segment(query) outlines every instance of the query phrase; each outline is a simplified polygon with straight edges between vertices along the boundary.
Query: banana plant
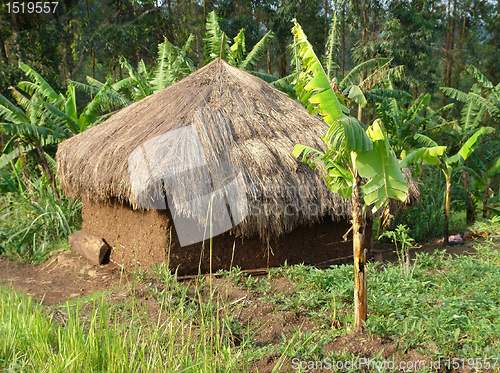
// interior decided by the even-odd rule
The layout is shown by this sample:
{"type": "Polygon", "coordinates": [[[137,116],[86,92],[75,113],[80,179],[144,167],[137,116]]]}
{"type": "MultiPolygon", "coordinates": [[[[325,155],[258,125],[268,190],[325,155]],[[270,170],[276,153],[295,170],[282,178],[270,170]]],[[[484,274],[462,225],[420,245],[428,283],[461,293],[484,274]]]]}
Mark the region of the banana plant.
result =
{"type": "Polygon", "coordinates": [[[23,71],[32,81],[22,81],[18,83],[17,87],[30,95],[36,95],[47,102],[56,102],[60,100],[64,100],[64,96],[60,93],[57,93],[43,77],[36,71],[29,66],[21,62],[20,63],[20,67],[23,71]]]}
{"type": "Polygon", "coordinates": [[[267,32],[255,45],[247,55],[246,53],[244,29],[241,29],[236,37],[231,41],[225,33],[220,27],[219,22],[219,18],[213,10],[207,17],[205,39],[204,37],[205,65],[218,58],[225,60],[232,65],[237,67],[243,70],[248,71],[257,64],[262,56],[263,56],[270,41],[273,37],[272,31],[267,32]]]}
{"type": "Polygon", "coordinates": [[[56,92],[44,78],[28,65],[21,63],[20,67],[32,81],[21,81],[17,87],[25,92],[25,95],[12,87],[12,94],[17,106],[0,94],[0,123],[7,135],[12,136],[2,150],[0,158],[0,168],[4,168],[18,158],[23,166],[22,170],[24,178],[28,176],[24,163],[25,154],[33,150],[37,152],[48,180],[56,195],[58,194],[50,164],[52,160],[49,155],[45,153],[44,147],[57,144],[63,140],[81,132],[97,121],[99,111],[108,109],[109,89],[105,84],[79,116],[77,112],[76,96],[74,86],[70,85],[66,96],[56,92]]]}
{"type": "Polygon", "coordinates": [[[396,154],[402,159],[408,154],[410,149],[417,147],[421,138],[420,136],[414,137],[415,134],[434,129],[440,126],[448,123],[439,115],[444,111],[448,110],[454,106],[453,104],[447,105],[435,111],[429,107],[431,95],[427,93],[420,96],[405,108],[405,105],[401,105],[397,100],[392,98],[384,100],[376,105],[376,111],[383,123],[389,135],[391,144],[396,154]]]}
{"type": "Polygon", "coordinates": [[[421,148],[407,155],[400,163],[400,167],[406,167],[421,160],[439,167],[445,177],[445,220],[443,236],[443,244],[449,245],[449,223],[450,209],[451,187],[451,179],[454,173],[457,169],[462,168],[465,162],[478,146],[478,140],[481,135],[492,133],[494,129],[490,127],[482,127],[473,134],[463,145],[457,153],[452,156],[446,156],[444,152],[446,146],[439,146],[429,138],[428,141],[432,147],[428,148],[421,148]]]}
{"type": "MultiPolygon", "coordinates": [[[[109,83],[108,88],[102,95],[114,102],[124,106],[128,105],[129,101],[124,97],[124,93],[129,92],[128,97],[133,101],[138,101],[167,87],[178,81],[196,70],[192,60],[187,56],[195,36],[191,34],[184,45],[180,47],[175,46],[166,39],[162,43],[158,45],[158,57],[156,61],[156,67],[153,69],[148,68],[143,60],[140,61],[136,70],[122,55],[120,58],[120,63],[123,68],[127,70],[129,76],[113,84],[109,83]]],[[[75,82],[71,82],[76,87],[94,95],[106,84],[91,78],[87,77],[88,84],[75,82]]]]}
{"type": "MultiPolygon", "coordinates": [[[[96,102],[101,115],[106,112],[114,112],[131,104],[131,102],[121,91],[133,85],[133,82],[131,78],[126,78],[118,82],[114,83],[109,79],[104,83],[97,80],[87,75],[86,79],[87,83],[78,82],[68,79],[68,90],[73,87],[86,93],[92,97],[99,95],[102,98],[96,102]]],[[[73,100],[73,92],[70,97],[67,96],[67,100],[73,100]]],[[[100,117],[97,122],[98,123],[103,120],[100,117]]]]}
{"type": "Polygon", "coordinates": [[[472,190],[477,192],[482,193],[483,203],[483,207],[482,216],[486,219],[488,215],[488,211],[489,197],[490,186],[497,175],[500,174],[500,156],[492,161],[488,168],[486,161],[476,157],[479,161],[480,167],[475,169],[470,169],[468,170],[471,176],[471,181],[472,181],[470,186],[472,190]]]}
{"type": "Polygon", "coordinates": [[[65,124],[69,130],[71,135],[80,133],[89,127],[107,118],[111,114],[106,114],[117,110],[130,104],[118,91],[122,87],[118,84],[111,85],[110,81],[105,83],[101,83],[89,77],[86,79],[93,85],[89,86],[70,80],[66,94],[58,93],[48,84],[44,78],[28,65],[21,63],[20,65],[22,69],[32,81],[23,81],[18,84],[18,87],[29,95],[36,95],[43,100],[43,105],[48,111],[48,116],[56,123],[61,124],[65,124]],[[75,87],[83,87],[91,89],[86,89],[93,97],[90,103],[83,109],[81,114],[78,114],[75,87]]]}
{"type": "Polygon", "coordinates": [[[57,143],[71,136],[71,134],[67,127],[63,124],[55,122],[47,115],[43,101],[36,91],[29,99],[12,87],[12,94],[19,107],[13,104],[2,95],[0,95],[0,120],[4,119],[0,124],[3,128],[6,134],[11,135],[10,139],[3,149],[3,154],[0,158],[0,167],[7,165],[15,158],[21,154],[35,149],[39,156],[43,167],[52,188],[57,196],[57,190],[55,187],[55,180],[44,150],[44,146],[57,143]]]}
{"type": "Polygon", "coordinates": [[[380,120],[376,120],[366,131],[361,122],[351,116],[343,103],[345,99],[333,90],[328,77],[300,25],[294,19],[294,26],[292,30],[298,50],[301,66],[295,87],[297,95],[303,104],[307,106],[311,114],[318,114],[330,127],[322,138],[326,145],[326,151],[319,150],[299,144],[295,145],[293,155],[314,168],[323,167],[327,185],[333,192],[338,193],[345,198],[350,197],[352,202],[352,221],[355,287],[354,291],[355,309],[355,327],[362,327],[367,319],[367,284],[364,234],[366,206],[370,206],[374,212],[386,205],[391,198],[403,201],[407,198],[408,187],[380,120]]]}
{"type": "MultiPolygon", "coordinates": [[[[468,93],[449,87],[441,87],[442,92],[451,98],[464,103],[461,113],[460,121],[456,121],[453,130],[448,132],[449,137],[460,147],[472,133],[482,126],[485,118],[488,114],[494,119],[500,118],[500,83],[495,86],[474,66],[469,66],[467,71],[476,81],[468,93]]],[[[469,168],[464,168],[463,175],[464,187],[467,192],[466,198],[467,212],[467,223],[472,224],[475,218],[475,206],[470,191],[470,185],[469,168]]]]}
{"type": "Polygon", "coordinates": [[[449,87],[440,87],[444,94],[452,98],[465,103],[466,104],[462,112],[462,122],[465,118],[469,118],[467,122],[481,121],[483,113],[487,113],[493,118],[500,119],[500,82],[496,86],[491,82],[474,66],[469,66],[467,70],[470,75],[472,75],[476,82],[468,93],[449,87]],[[464,115],[468,112],[469,110],[469,115],[464,115]]]}
{"type": "MultiPolygon", "coordinates": [[[[71,136],[82,132],[101,121],[108,118],[110,114],[99,117],[101,112],[110,111],[110,106],[106,96],[109,96],[110,84],[108,81],[98,90],[92,100],[79,114],[77,106],[75,85],[70,83],[67,91],[65,100],[54,103],[43,102],[48,111],[48,116],[56,123],[64,124],[71,132],[71,136]]],[[[116,102],[112,104],[121,107],[128,105],[128,101],[124,100],[116,102]]]]}

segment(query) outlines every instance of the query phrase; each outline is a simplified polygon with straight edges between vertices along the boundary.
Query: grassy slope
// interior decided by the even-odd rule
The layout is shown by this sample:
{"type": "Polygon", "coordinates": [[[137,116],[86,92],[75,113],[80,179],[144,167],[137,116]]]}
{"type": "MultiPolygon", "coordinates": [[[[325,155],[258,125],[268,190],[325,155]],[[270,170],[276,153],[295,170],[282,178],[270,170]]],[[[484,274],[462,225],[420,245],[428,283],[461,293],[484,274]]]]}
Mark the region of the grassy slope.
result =
{"type": "MultiPolygon", "coordinates": [[[[49,311],[26,296],[0,286],[0,370],[23,372],[59,372],[178,371],[249,371],[248,362],[272,354],[280,356],[277,366],[284,362],[288,371],[291,358],[299,356],[303,359],[320,359],[328,355],[321,348],[340,335],[347,334],[352,324],[352,266],[345,265],[323,270],[302,266],[294,266],[272,271],[269,276],[257,279],[233,270],[225,276],[235,287],[255,295],[276,313],[284,311],[305,315],[315,326],[313,331],[303,332],[298,330],[290,335],[283,334],[279,342],[264,346],[256,344],[253,338],[257,328],[242,322],[235,316],[244,305],[218,301],[209,282],[202,280],[188,286],[179,282],[162,267],[155,268],[152,274],[155,280],[147,288],[158,309],[155,316],[151,316],[147,305],[133,297],[117,302],[108,292],[62,305],[55,311],[49,311]],[[270,291],[269,282],[286,279],[295,289],[291,292],[270,291]]],[[[477,255],[452,258],[439,251],[418,256],[411,275],[405,276],[398,264],[369,264],[369,304],[370,314],[366,329],[369,334],[391,337],[402,351],[413,349],[433,359],[446,356],[463,358],[500,356],[500,252],[495,241],[491,239],[477,245],[477,255]]],[[[333,351],[329,356],[348,359],[350,354],[333,351]]]]}

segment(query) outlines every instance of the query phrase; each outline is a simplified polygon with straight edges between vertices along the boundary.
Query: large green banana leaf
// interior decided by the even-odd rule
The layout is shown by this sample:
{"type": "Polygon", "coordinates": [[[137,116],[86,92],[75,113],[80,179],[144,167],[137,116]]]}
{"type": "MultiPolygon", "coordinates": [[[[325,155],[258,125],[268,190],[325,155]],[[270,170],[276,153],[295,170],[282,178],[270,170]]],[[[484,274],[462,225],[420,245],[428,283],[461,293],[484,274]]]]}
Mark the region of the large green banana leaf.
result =
{"type": "Polygon", "coordinates": [[[367,205],[373,205],[373,211],[377,210],[388,202],[389,198],[396,199],[402,201],[406,199],[408,191],[408,186],[399,166],[397,159],[382,128],[379,118],[368,128],[367,133],[370,138],[373,142],[373,149],[369,151],[357,154],[356,159],[356,165],[358,172],[361,177],[371,179],[363,186],[364,200],[367,205]]]}
{"type": "Polygon", "coordinates": [[[296,86],[297,94],[300,99],[308,108],[311,114],[319,113],[323,119],[330,127],[329,131],[325,135],[323,139],[329,146],[337,150],[342,149],[346,149],[350,151],[361,152],[372,149],[372,145],[361,123],[353,118],[346,115],[350,112],[339,100],[336,93],[333,91],[328,78],[321,64],[300,25],[294,20],[295,25],[292,31],[297,41],[299,47],[298,54],[302,61],[303,71],[300,72],[296,86]]]}
{"type": "Polygon", "coordinates": [[[243,70],[247,70],[258,63],[259,60],[263,55],[266,51],[268,45],[270,41],[274,36],[273,31],[269,31],[257,42],[253,48],[247,55],[243,61],[237,67],[243,70]]]}
{"type": "Polygon", "coordinates": [[[234,43],[230,48],[233,52],[233,58],[231,62],[236,66],[242,61],[244,56],[246,52],[245,41],[244,28],[242,28],[234,39],[234,43]]]}
{"type": "Polygon", "coordinates": [[[134,80],[138,87],[138,92],[136,92],[137,99],[139,100],[143,98],[152,94],[151,88],[150,87],[146,80],[144,80],[142,76],[132,67],[126,59],[122,56],[120,59],[120,63],[122,67],[127,69],[130,77],[134,80]]]}
{"type": "Polygon", "coordinates": [[[352,187],[353,179],[352,174],[348,168],[344,167],[341,157],[336,157],[330,152],[326,153],[308,146],[298,144],[294,146],[293,154],[297,159],[302,155],[301,161],[308,164],[310,167],[315,169],[322,165],[324,166],[324,172],[325,180],[329,189],[334,193],[339,193],[344,198],[348,198],[352,193],[352,187]]]}
{"type": "Polygon", "coordinates": [[[234,54],[230,47],[230,41],[226,34],[220,29],[219,23],[219,19],[214,10],[207,15],[206,26],[206,31],[204,40],[205,44],[205,65],[218,58],[225,60],[234,58],[233,54],[234,54]]]}
{"type": "Polygon", "coordinates": [[[434,165],[439,165],[439,156],[443,155],[446,149],[446,146],[434,146],[432,147],[424,147],[417,150],[407,155],[399,164],[400,168],[408,167],[412,164],[420,160],[424,160],[428,163],[434,165]]]}
{"type": "Polygon", "coordinates": [[[457,165],[464,162],[472,153],[478,145],[478,139],[480,135],[491,133],[495,131],[492,127],[482,127],[471,136],[464,144],[461,148],[458,153],[451,157],[446,160],[446,163],[450,165],[457,165]]]}
{"type": "Polygon", "coordinates": [[[296,87],[297,93],[303,104],[307,106],[312,113],[320,113],[326,123],[332,125],[334,121],[343,117],[350,112],[345,106],[341,104],[336,94],[333,90],[326,74],[321,64],[299,23],[294,18],[294,25],[292,32],[297,42],[298,48],[298,56],[301,58],[304,71],[300,73],[296,87]]]}
{"type": "Polygon", "coordinates": [[[500,171],[500,156],[493,161],[493,165],[492,166],[487,172],[487,176],[491,178],[498,174],[500,171]]]}
{"type": "Polygon", "coordinates": [[[60,96],[56,92],[44,78],[33,69],[27,65],[21,62],[20,65],[21,69],[33,80],[37,83],[32,87],[33,91],[28,89],[28,93],[32,94],[38,93],[42,96],[54,101],[58,100],[60,96]]]}

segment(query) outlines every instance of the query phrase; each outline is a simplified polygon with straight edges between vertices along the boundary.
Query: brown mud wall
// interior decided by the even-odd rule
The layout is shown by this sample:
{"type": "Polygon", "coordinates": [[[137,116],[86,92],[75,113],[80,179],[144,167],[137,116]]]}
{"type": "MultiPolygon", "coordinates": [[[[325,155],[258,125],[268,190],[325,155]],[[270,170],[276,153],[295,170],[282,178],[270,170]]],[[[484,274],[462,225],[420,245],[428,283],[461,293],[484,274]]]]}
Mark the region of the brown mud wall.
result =
{"type": "MultiPolygon", "coordinates": [[[[134,210],[127,204],[122,204],[116,201],[105,204],[83,200],[83,229],[104,239],[112,248],[110,260],[123,265],[129,270],[135,267],[145,269],[157,263],[166,262],[174,271],[177,267],[179,275],[197,274],[202,248],[202,243],[181,247],[169,212],[165,210],[134,210]]],[[[342,236],[346,233],[350,226],[346,220],[332,221],[330,217],[326,217],[323,222],[298,228],[275,241],[270,241],[270,249],[256,237],[240,238],[227,232],[213,238],[212,251],[212,270],[227,269],[237,266],[246,269],[273,267],[282,265],[285,261],[289,264],[296,264],[300,263],[315,264],[352,255],[352,233],[346,242],[342,236]]],[[[209,272],[209,241],[206,241],[201,267],[203,273],[209,272]]],[[[351,259],[345,259],[333,263],[353,261],[351,259]]]]}

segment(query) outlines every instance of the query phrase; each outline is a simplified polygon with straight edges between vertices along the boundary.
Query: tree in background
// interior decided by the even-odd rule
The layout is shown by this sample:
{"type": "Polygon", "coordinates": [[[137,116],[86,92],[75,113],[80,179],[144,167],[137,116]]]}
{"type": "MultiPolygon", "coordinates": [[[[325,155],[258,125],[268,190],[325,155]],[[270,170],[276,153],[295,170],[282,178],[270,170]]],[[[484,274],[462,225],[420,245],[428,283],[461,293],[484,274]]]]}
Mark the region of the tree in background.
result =
{"type": "Polygon", "coordinates": [[[378,43],[381,55],[393,59],[394,64],[404,66],[406,73],[406,83],[401,87],[412,93],[416,100],[420,92],[432,92],[437,89],[438,67],[439,66],[437,42],[439,34],[442,14],[436,10],[438,0],[418,0],[416,1],[390,1],[388,8],[388,15],[378,43]]]}
{"type": "Polygon", "coordinates": [[[456,154],[449,156],[444,155],[443,152],[446,146],[437,146],[439,145],[427,137],[427,142],[430,147],[423,147],[407,155],[400,163],[400,167],[409,167],[412,163],[425,162],[438,166],[445,177],[445,218],[443,244],[449,245],[449,226],[450,210],[451,188],[451,180],[454,172],[463,167],[464,163],[479,145],[478,140],[480,136],[487,134],[493,133],[494,129],[490,127],[481,127],[470,136],[461,147],[456,154]]]}
{"type": "MultiPolygon", "coordinates": [[[[469,66],[467,70],[470,75],[474,78],[475,82],[468,93],[463,92],[457,89],[446,87],[441,88],[444,94],[449,97],[463,103],[460,120],[457,120],[455,126],[447,134],[448,139],[453,141],[455,146],[461,146],[475,130],[489,122],[493,125],[497,125],[500,118],[500,83],[495,86],[474,66],[469,66]],[[490,118],[486,118],[489,113],[490,118]]],[[[466,193],[466,203],[467,223],[472,224],[475,219],[475,204],[472,198],[469,179],[469,169],[467,168],[462,171],[462,176],[466,193]]],[[[486,167],[482,164],[481,169],[486,167]]],[[[467,159],[464,164],[467,166],[467,159]]]]}
{"type": "Polygon", "coordinates": [[[13,97],[18,106],[12,103],[0,93],[0,124],[8,137],[8,141],[3,148],[0,158],[0,168],[4,167],[17,158],[21,159],[23,175],[28,180],[25,164],[26,154],[32,150],[36,151],[47,178],[55,194],[58,194],[54,176],[50,166],[54,163],[43,147],[57,144],[63,140],[81,132],[98,122],[99,115],[127,105],[126,101],[109,88],[109,83],[104,84],[97,92],[89,104],[78,114],[77,100],[74,86],[70,85],[67,91],[67,96],[56,92],[40,74],[25,64],[20,63],[20,67],[31,80],[18,82],[18,87],[23,93],[11,87],[13,97]]]}

